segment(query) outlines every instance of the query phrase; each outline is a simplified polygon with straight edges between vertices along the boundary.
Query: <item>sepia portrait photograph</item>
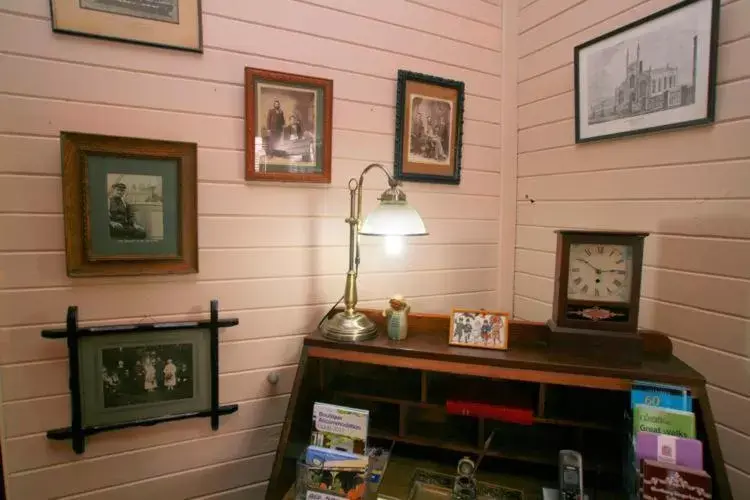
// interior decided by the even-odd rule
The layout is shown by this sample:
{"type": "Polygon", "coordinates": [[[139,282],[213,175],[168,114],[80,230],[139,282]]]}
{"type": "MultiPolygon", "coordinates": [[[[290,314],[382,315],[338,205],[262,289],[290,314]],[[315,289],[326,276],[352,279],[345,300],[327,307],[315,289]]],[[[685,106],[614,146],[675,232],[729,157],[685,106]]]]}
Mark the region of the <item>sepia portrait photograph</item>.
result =
{"type": "Polygon", "coordinates": [[[136,175],[116,173],[107,174],[109,232],[110,238],[117,240],[162,240],[164,236],[163,181],[162,176],[148,175],[136,175]]]}
{"type": "Polygon", "coordinates": [[[396,125],[396,138],[394,164],[394,175],[397,179],[411,181],[459,184],[462,152],[462,134],[464,91],[464,83],[429,75],[399,70],[397,88],[396,125]]]}
{"type": "Polygon", "coordinates": [[[496,349],[508,349],[509,314],[504,313],[476,310],[454,309],[451,316],[449,339],[449,344],[468,347],[478,347],[496,349]]]}
{"type": "Polygon", "coordinates": [[[267,171],[312,172],[319,172],[322,166],[317,161],[318,136],[316,128],[318,113],[316,91],[303,88],[296,88],[262,83],[257,86],[256,122],[259,126],[260,147],[257,152],[261,155],[261,164],[267,171]]]}
{"type": "Polygon", "coordinates": [[[246,68],[246,111],[247,129],[246,180],[265,180],[307,182],[330,182],[332,111],[332,81],[304,76],[246,68]]]}
{"type": "Polygon", "coordinates": [[[121,347],[102,349],[101,354],[102,363],[101,370],[101,380],[104,397],[104,407],[108,408],[190,398],[193,398],[193,344],[189,343],[121,347]]]}
{"type": "Polygon", "coordinates": [[[713,120],[715,74],[712,11],[716,2],[712,0],[689,0],[576,48],[576,83],[577,113],[576,118],[577,140],[582,141],[708,122],[713,120]]]}
{"type": "Polygon", "coordinates": [[[410,98],[410,104],[411,128],[409,136],[408,157],[410,162],[419,162],[434,163],[442,165],[449,165],[451,154],[451,130],[453,103],[448,100],[439,99],[413,94],[410,98]]]}

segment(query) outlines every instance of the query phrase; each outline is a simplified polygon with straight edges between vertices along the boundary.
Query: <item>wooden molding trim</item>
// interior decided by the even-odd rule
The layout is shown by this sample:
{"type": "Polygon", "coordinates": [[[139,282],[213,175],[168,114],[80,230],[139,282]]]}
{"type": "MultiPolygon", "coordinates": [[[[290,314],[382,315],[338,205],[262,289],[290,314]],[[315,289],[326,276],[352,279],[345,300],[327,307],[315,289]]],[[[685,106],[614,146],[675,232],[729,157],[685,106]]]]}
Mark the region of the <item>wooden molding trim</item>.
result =
{"type": "Polygon", "coordinates": [[[455,362],[360,352],[309,346],[307,355],[314,357],[361,363],[455,374],[460,373],[464,375],[477,376],[489,378],[514,380],[598,389],[619,390],[627,391],[631,389],[632,381],[627,379],[544,371],[516,369],[485,365],[461,363],[455,362]]]}

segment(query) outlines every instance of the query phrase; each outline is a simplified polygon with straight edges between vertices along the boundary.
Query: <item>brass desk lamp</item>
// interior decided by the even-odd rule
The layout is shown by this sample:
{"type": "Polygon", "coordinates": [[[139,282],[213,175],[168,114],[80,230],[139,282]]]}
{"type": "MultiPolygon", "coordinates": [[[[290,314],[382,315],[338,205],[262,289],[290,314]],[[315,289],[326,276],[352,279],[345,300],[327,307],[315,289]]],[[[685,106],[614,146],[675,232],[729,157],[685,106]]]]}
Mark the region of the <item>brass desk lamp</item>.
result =
{"type": "Polygon", "coordinates": [[[356,311],[357,298],[357,277],[360,260],[359,235],[404,237],[427,235],[428,233],[418,212],[407,203],[405,194],[400,188],[400,182],[393,178],[381,164],[373,163],[364,169],[358,180],[354,178],[349,180],[350,202],[350,214],[346,221],[350,225],[349,238],[349,265],[343,298],[345,309],[332,317],[323,321],[320,328],[326,338],[339,341],[353,342],[371,339],[377,335],[376,325],[361,312],[356,311]],[[362,222],[362,197],[364,176],[374,168],[378,168],[384,172],[388,178],[389,188],[379,197],[380,203],[362,222]]]}

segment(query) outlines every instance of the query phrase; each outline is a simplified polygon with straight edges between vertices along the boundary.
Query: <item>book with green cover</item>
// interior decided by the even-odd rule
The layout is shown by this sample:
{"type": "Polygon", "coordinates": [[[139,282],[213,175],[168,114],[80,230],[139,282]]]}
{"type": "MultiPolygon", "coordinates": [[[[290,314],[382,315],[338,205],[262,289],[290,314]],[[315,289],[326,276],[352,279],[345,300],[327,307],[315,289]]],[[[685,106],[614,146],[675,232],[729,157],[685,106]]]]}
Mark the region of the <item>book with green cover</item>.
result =
{"type": "Polygon", "coordinates": [[[695,439],[696,435],[695,416],[693,412],[662,408],[640,404],[635,407],[633,414],[633,432],[635,436],[639,432],[649,432],[685,438],[695,439]]]}

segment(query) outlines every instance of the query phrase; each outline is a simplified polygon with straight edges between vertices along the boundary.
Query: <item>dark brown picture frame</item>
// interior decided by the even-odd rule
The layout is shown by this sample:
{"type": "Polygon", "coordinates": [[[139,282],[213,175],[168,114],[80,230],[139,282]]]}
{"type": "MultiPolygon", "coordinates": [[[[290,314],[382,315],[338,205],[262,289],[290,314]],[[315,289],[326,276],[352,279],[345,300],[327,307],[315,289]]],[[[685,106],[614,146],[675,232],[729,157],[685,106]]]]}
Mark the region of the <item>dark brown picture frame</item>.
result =
{"type": "MultiPolygon", "coordinates": [[[[332,157],[332,134],[333,80],[246,67],[245,72],[246,172],[246,180],[294,182],[331,183],[332,157]],[[319,125],[316,130],[322,130],[323,138],[319,142],[323,152],[319,155],[321,167],[320,172],[296,172],[288,171],[264,172],[256,169],[256,159],[261,160],[256,153],[256,138],[261,137],[256,120],[258,111],[256,107],[256,85],[261,82],[282,87],[287,87],[291,90],[299,89],[305,91],[314,90],[321,93],[322,118],[319,111],[314,118],[319,125]]],[[[320,107],[315,108],[320,111],[320,107]]]]}
{"type": "Polygon", "coordinates": [[[197,209],[197,145],[193,143],[166,141],[66,132],[61,132],[62,176],[67,274],[71,277],[120,276],[198,273],[197,209]],[[89,155],[137,160],[177,160],[177,191],[175,203],[179,218],[176,224],[176,252],[172,254],[112,255],[103,257],[94,255],[91,249],[91,240],[94,236],[89,218],[89,204],[87,168],[89,155]]]}

